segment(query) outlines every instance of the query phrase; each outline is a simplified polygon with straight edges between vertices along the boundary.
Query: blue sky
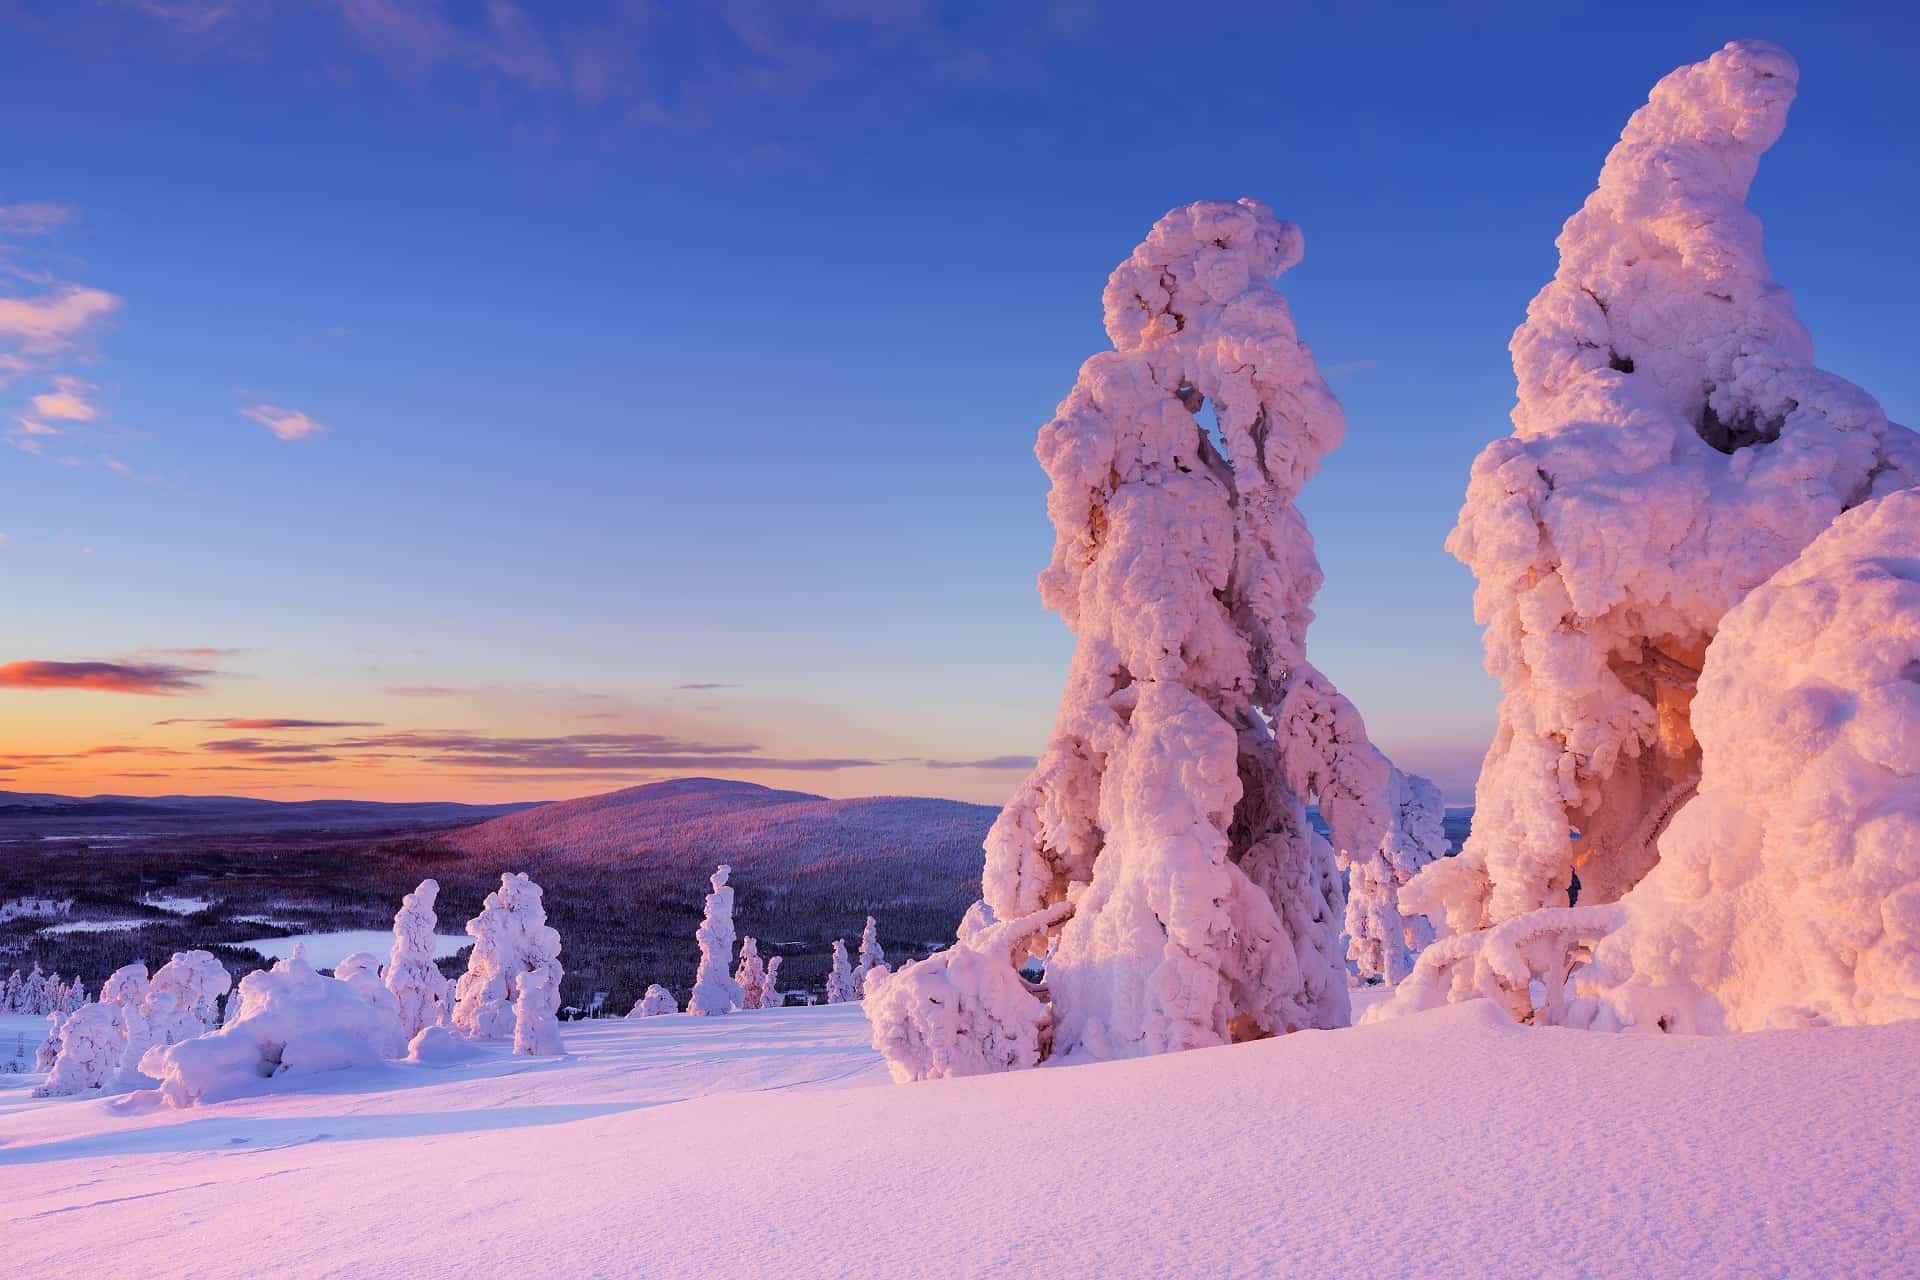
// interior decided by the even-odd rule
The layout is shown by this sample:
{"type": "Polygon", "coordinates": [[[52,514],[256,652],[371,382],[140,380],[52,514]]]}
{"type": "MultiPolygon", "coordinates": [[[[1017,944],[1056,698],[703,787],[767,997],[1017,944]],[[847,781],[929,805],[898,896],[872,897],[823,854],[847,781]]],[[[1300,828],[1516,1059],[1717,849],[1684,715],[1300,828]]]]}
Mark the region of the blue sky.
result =
{"type": "Polygon", "coordinates": [[[0,452],[0,663],[105,661],[202,671],[167,699],[68,687],[0,688],[0,787],[501,798],[573,795],[676,772],[719,772],[839,795],[902,790],[998,801],[1046,737],[1071,641],[1032,590],[1051,543],[1031,440],[1102,337],[1099,294],[1107,274],[1165,209],[1195,199],[1255,195],[1306,228],[1307,258],[1282,284],[1349,414],[1349,440],[1303,497],[1328,579],[1309,646],[1390,751],[1464,799],[1493,722],[1466,572],[1442,551],[1474,453],[1506,428],[1513,387],[1505,346],[1613,139],[1660,75],[1737,37],[1776,39],[1802,63],[1801,97],[1754,190],[1776,276],[1791,288],[1824,364],[1872,391],[1897,421],[1920,421],[1912,312],[1920,127],[1910,64],[1920,21],[1896,6],[1367,6],[945,6],[850,0],[812,5],[490,4],[293,0],[0,1],[0,206],[59,210],[0,226],[0,297],[109,298],[88,322],[14,350],[0,415],[57,429],[0,452]],[[253,730],[155,721],[352,720],[359,728],[253,730]],[[95,415],[46,419],[32,399],[66,389],[95,415]]]}

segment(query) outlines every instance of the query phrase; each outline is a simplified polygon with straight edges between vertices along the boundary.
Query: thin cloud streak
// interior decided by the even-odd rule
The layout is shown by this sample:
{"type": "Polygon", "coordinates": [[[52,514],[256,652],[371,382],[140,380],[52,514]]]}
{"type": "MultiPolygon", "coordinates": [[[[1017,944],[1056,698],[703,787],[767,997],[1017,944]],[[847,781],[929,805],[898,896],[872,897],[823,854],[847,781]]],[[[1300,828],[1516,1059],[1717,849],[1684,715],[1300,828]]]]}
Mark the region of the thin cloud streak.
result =
{"type": "Polygon", "coordinates": [[[217,674],[210,669],[153,663],[18,661],[0,666],[0,688],[43,690],[48,689],[72,689],[154,696],[166,696],[199,691],[206,677],[217,674]]]}

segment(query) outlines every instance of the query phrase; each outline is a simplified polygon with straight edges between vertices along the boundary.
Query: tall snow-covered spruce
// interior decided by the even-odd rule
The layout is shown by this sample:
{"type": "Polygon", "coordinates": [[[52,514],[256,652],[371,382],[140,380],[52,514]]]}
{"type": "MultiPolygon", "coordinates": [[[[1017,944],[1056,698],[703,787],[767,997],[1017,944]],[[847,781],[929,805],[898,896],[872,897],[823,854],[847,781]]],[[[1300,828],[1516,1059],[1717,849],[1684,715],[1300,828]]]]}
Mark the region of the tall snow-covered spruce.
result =
{"type": "Polygon", "coordinates": [[[858,952],[858,962],[854,970],[855,989],[857,994],[864,997],[867,977],[878,967],[883,967],[885,963],[885,953],[877,935],[877,924],[873,916],[866,916],[858,952]]]}
{"type": "Polygon", "coordinates": [[[843,938],[834,940],[829,971],[826,983],[827,1004],[836,1004],[854,1001],[858,996],[856,980],[850,966],[843,938]]]}
{"type": "Polygon", "coordinates": [[[1295,496],[1344,434],[1344,420],[1272,279],[1301,259],[1302,235],[1257,201],[1196,203],[1170,212],[1110,278],[1103,300],[1113,350],[1092,356],[1035,447],[1052,484],[1047,503],[1057,540],[1039,590],[1078,638],[1052,741],[988,836],[983,894],[996,919],[982,965],[937,956],[882,979],[883,1000],[868,1002],[877,1044],[909,1078],[936,1060],[959,1072],[1028,1065],[1048,1053],[1109,1059],[1200,1046],[1349,1021],[1336,848],[1349,855],[1378,850],[1396,822],[1389,763],[1369,742],[1358,713],[1306,659],[1305,637],[1321,575],[1295,496]],[[1046,957],[1046,999],[999,974],[1013,948],[1046,957]],[[927,1036],[995,1035],[996,1050],[919,1043],[927,1036]],[[1304,808],[1316,799],[1333,833],[1332,847],[1309,826],[1304,808]],[[958,997],[974,1011],[958,1024],[937,1006],[958,997]]]}
{"type": "Polygon", "coordinates": [[[744,1006],[745,993],[730,973],[736,936],[732,916],[734,890],[727,884],[731,866],[721,863],[710,878],[711,892],[706,896],[704,917],[696,932],[700,956],[695,982],[686,1010],[690,1014],[710,1016],[724,1014],[744,1006]]]}
{"type": "Polygon", "coordinates": [[[1670,821],[1701,785],[1703,760],[1691,710],[1703,662],[1729,610],[1799,554],[1845,510],[1915,482],[1920,448],[1862,389],[1814,367],[1812,343],[1764,260],[1760,220],[1744,206],[1762,154],[1780,137],[1797,85],[1797,67],[1781,49],[1742,41],[1663,78],[1607,157],[1596,189],[1559,235],[1560,268],[1534,300],[1510,344],[1518,389],[1512,432],[1478,457],[1449,549],[1473,570],[1489,670],[1503,686],[1498,728],[1478,781],[1473,831],[1461,856],[1433,863],[1402,891],[1401,909],[1429,915],[1442,934],[1379,1016],[1489,994],[1523,1017],[1560,1015],[1565,965],[1613,926],[1612,905],[1649,874],[1670,821]],[[1537,979],[1550,1008],[1535,1009],[1528,989],[1537,979]],[[1579,906],[1567,905],[1577,874],[1579,906]]]}

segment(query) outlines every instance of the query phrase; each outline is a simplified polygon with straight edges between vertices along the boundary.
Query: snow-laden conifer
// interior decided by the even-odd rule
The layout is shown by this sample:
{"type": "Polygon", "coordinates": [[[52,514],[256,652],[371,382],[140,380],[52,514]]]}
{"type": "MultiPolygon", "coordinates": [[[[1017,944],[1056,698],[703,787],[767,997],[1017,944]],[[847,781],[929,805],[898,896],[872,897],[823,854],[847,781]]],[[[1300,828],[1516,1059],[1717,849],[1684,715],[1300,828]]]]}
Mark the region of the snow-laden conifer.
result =
{"type": "Polygon", "coordinates": [[[836,939],[833,944],[831,964],[826,985],[827,1004],[851,1003],[858,998],[857,986],[853,971],[849,963],[844,940],[836,939]]]}
{"type": "Polygon", "coordinates": [[[696,933],[700,956],[694,987],[685,1012],[697,1015],[721,1015],[743,1006],[744,992],[731,975],[735,934],[732,916],[734,892],[727,882],[731,866],[720,864],[710,879],[711,892],[706,896],[704,917],[696,933]]]}
{"type": "Polygon", "coordinates": [[[457,984],[452,1023],[454,1030],[476,1039],[509,1039],[514,1037],[519,979],[526,973],[540,971],[546,975],[546,989],[556,1009],[563,970],[560,962],[561,940],[556,930],[547,925],[540,887],[524,873],[502,873],[500,887],[486,897],[481,914],[466,923],[465,930],[475,941],[469,953],[468,968],[457,984]]]}
{"type": "Polygon", "coordinates": [[[426,1027],[444,1022],[449,1001],[448,983],[435,962],[437,918],[435,908],[439,886],[434,879],[425,879],[405,897],[394,919],[394,940],[385,972],[385,982],[395,998],[398,1018],[408,1040],[426,1027]]]}
{"type": "Polygon", "coordinates": [[[671,991],[665,987],[658,984],[652,984],[646,990],[642,998],[628,1015],[629,1018],[640,1018],[675,1013],[679,1011],[678,1005],[671,991]]]}
{"type": "Polygon", "coordinates": [[[858,961],[854,970],[855,991],[859,996],[864,997],[866,976],[876,967],[884,965],[885,954],[877,935],[877,926],[874,917],[868,915],[865,920],[858,951],[858,961]]]}
{"type": "Polygon", "coordinates": [[[741,1009],[756,1010],[761,1008],[766,979],[766,971],[760,956],[756,939],[749,935],[742,938],[739,959],[734,976],[735,982],[742,990],[741,1009]]]}

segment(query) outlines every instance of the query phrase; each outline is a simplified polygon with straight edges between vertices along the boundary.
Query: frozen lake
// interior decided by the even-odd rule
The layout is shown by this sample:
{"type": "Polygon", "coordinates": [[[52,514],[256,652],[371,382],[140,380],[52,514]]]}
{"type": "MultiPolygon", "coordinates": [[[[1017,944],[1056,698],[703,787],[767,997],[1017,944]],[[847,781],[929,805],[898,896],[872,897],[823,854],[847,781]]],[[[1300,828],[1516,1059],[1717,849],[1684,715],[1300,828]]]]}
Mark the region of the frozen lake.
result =
{"type": "MultiPolygon", "coordinates": [[[[383,959],[390,953],[394,937],[390,931],[359,930],[329,932],[256,939],[233,944],[257,952],[271,960],[283,959],[290,954],[295,944],[305,944],[308,962],[316,969],[330,970],[348,955],[362,951],[369,952],[383,959]]],[[[451,957],[471,945],[473,938],[464,935],[435,935],[435,958],[451,957]]]]}

